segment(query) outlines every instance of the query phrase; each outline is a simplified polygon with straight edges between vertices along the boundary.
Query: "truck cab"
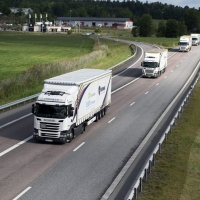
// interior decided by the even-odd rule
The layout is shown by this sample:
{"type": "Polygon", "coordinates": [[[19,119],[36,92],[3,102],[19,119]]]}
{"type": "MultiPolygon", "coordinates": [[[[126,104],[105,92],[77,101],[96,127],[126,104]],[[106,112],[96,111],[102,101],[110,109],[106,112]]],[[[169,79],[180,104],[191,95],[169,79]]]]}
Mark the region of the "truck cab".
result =
{"type": "Polygon", "coordinates": [[[156,78],[160,76],[161,74],[165,72],[167,65],[167,50],[165,49],[152,49],[152,50],[145,52],[144,59],[145,60],[141,63],[142,69],[142,76],[145,77],[156,77],[156,78]]]}
{"type": "Polygon", "coordinates": [[[186,52],[190,51],[192,46],[192,36],[186,35],[185,36],[181,36],[180,38],[179,45],[179,51],[186,52]]]}

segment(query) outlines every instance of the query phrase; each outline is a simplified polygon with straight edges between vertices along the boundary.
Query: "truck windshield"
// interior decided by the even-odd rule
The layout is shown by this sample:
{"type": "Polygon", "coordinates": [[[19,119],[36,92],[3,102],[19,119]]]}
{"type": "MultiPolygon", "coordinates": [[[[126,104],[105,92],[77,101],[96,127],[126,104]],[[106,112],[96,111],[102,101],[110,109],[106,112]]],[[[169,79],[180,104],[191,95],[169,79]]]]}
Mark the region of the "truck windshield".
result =
{"type": "Polygon", "coordinates": [[[182,46],[187,46],[189,44],[186,42],[180,42],[179,45],[182,46]]]}
{"type": "Polygon", "coordinates": [[[38,118],[39,117],[56,118],[63,119],[67,117],[67,107],[65,106],[49,105],[40,104],[36,104],[36,107],[35,114],[38,118]]]}
{"type": "Polygon", "coordinates": [[[196,41],[198,39],[196,38],[192,38],[193,41],[196,41]]]}
{"type": "Polygon", "coordinates": [[[143,67],[151,68],[155,68],[158,67],[158,63],[156,62],[145,62],[145,60],[143,63],[143,67]]]}

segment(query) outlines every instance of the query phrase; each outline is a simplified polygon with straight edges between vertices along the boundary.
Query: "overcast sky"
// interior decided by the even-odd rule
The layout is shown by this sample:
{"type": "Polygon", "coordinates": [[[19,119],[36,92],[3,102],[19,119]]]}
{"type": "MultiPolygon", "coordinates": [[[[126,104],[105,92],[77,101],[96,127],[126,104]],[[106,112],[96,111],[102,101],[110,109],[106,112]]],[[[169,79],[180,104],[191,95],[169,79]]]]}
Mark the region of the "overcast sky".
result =
{"type": "Polygon", "coordinates": [[[160,2],[164,4],[164,3],[169,4],[176,5],[174,6],[179,6],[185,8],[183,7],[187,6],[191,8],[195,7],[193,8],[199,9],[200,5],[200,0],[138,0],[141,2],[145,2],[143,3],[148,2],[148,3],[155,2],[160,2]]]}

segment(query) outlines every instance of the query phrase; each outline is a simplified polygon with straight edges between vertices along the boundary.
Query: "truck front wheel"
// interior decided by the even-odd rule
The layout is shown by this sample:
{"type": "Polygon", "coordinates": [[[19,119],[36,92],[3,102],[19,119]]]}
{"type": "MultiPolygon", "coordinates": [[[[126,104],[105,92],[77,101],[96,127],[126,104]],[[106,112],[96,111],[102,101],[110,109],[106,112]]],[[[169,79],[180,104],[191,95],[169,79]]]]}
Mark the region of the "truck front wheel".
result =
{"type": "Polygon", "coordinates": [[[67,143],[69,143],[73,140],[74,136],[74,133],[72,129],[67,138],[67,143]]]}

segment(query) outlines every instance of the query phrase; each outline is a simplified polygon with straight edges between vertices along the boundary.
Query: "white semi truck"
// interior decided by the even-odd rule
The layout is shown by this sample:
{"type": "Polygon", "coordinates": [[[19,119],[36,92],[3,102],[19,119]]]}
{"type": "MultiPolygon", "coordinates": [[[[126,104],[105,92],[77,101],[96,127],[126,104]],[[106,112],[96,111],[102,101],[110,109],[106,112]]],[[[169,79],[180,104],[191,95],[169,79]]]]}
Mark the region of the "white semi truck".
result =
{"type": "Polygon", "coordinates": [[[104,116],[111,102],[111,89],[112,75],[111,70],[89,69],[82,69],[44,80],[44,88],[41,93],[38,97],[36,103],[32,105],[32,112],[34,115],[34,125],[33,138],[38,141],[55,142],[59,142],[64,143],[69,142],[76,136],[83,133],[86,126],[91,124],[92,122],[97,121],[104,116]]]}
{"type": "Polygon", "coordinates": [[[195,46],[196,45],[197,47],[200,43],[200,34],[191,34],[192,38],[192,45],[195,46]]]}
{"type": "Polygon", "coordinates": [[[180,37],[179,46],[179,51],[181,51],[186,52],[187,50],[187,52],[191,50],[192,44],[192,36],[190,35],[184,35],[180,37]]]}
{"type": "Polygon", "coordinates": [[[142,68],[142,76],[145,77],[158,77],[163,73],[165,72],[167,65],[167,60],[168,50],[166,49],[152,49],[150,50],[145,52],[144,55],[144,60],[141,64],[142,68]]]}

